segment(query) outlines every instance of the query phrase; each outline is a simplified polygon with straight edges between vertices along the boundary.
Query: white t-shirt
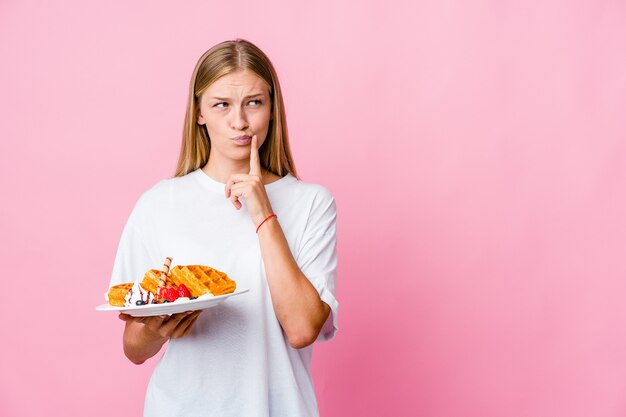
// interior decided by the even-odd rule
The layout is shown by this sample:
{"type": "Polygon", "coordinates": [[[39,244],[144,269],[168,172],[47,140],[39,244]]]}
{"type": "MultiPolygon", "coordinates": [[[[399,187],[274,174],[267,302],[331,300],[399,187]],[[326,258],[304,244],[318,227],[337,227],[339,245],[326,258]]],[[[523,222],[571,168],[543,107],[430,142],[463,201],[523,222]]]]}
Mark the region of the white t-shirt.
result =
{"type": "MultiPolygon", "coordinates": [[[[317,416],[318,412],[310,369],[312,346],[297,350],[289,345],[274,312],[257,235],[245,205],[238,212],[224,193],[224,184],[216,182],[199,169],[185,176],[161,181],[141,196],[131,214],[122,234],[112,274],[111,285],[134,281],[150,269],[160,269],[167,255],[173,258],[172,265],[202,264],[224,271],[242,288],[250,288],[249,292],[239,295],[202,312],[189,336],[170,341],[152,376],[147,390],[144,415],[170,417],[317,416]]],[[[266,186],[266,191],[299,267],[331,309],[331,314],[317,340],[327,340],[333,337],[337,328],[337,302],[335,298],[336,246],[336,211],[333,196],[322,186],[304,183],[288,175],[266,186]]]]}

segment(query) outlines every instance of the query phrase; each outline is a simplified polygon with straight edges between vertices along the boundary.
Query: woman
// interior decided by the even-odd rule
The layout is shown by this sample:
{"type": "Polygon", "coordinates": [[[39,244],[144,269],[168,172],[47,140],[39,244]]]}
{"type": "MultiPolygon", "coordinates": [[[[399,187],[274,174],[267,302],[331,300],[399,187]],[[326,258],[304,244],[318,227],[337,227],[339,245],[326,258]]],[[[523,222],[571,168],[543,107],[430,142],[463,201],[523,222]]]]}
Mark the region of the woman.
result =
{"type": "Polygon", "coordinates": [[[167,256],[173,257],[174,264],[204,264],[226,272],[241,287],[250,291],[210,309],[161,317],[137,318],[120,314],[125,323],[123,339],[124,353],[133,362],[139,364],[158,353],[168,340],[168,346],[149,383],[144,411],[146,416],[318,416],[310,368],[313,341],[331,339],[335,333],[338,305],[334,295],[336,262],[336,216],[334,200],[326,188],[298,181],[289,146],[284,107],[279,83],[272,64],[262,51],[248,41],[236,40],[217,44],[201,57],[192,75],[181,152],[175,177],[160,182],[141,196],[129,218],[122,235],[110,285],[134,281],[149,269],[158,268],[167,256]]]}

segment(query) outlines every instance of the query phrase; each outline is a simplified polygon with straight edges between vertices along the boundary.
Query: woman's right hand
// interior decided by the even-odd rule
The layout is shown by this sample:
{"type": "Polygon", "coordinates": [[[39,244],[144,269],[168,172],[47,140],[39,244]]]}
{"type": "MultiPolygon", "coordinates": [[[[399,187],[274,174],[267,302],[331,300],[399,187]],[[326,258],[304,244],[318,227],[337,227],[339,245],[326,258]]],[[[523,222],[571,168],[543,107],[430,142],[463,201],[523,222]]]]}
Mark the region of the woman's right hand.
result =
{"type": "Polygon", "coordinates": [[[162,346],[167,340],[185,337],[189,334],[201,311],[187,312],[170,315],[145,317],[135,317],[121,313],[118,317],[126,323],[123,339],[123,343],[125,355],[135,364],[140,364],[158,353],[162,346]]]}
{"type": "Polygon", "coordinates": [[[170,339],[180,338],[186,336],[190,331],[199,315],[201,310],[168,315],[144,317],[135,317],[121,313],[118,318],[126,322],[134,322],[143,324],[149,330],[163,338],[170,339]]]}

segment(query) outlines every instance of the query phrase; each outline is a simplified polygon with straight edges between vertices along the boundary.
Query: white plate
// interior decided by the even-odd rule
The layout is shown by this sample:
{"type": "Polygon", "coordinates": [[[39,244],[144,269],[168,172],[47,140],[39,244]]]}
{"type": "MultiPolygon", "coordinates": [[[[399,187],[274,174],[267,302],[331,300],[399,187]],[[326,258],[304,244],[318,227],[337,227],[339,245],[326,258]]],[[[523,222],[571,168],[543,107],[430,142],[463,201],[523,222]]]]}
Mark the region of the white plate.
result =
{"type": "Polygon", "coordinates": [[[122,307],[112,306],[107,303],[96,307],[96,311],[110,311],[121,312],[136,317],[142,317],[162,315],[166,314],[170,315],[187,311],[192,311],[210,308],[218,305],[230,297],[246,293],[250,289],[242,288],[238,288],[232,293],[226,294],[218,296],[200,299],[170,303],[156,304],[150,304],[139,306],[134,306],[122,307]]]}

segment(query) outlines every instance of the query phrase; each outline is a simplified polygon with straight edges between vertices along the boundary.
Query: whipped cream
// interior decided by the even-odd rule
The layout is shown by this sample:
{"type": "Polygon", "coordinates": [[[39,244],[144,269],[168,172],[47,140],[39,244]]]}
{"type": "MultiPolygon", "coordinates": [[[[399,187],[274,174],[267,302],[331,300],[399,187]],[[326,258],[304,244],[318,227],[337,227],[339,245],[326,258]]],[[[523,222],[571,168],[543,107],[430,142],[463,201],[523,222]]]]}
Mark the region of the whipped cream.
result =
{"type": "Polygon", "coordinates": [[[125,298],[125,307],[132,306],[136,306],[136,302],[140,300],[146,304],[150,304],[153,300],[153,294],[145,289],[141,286],[139,281],[135,281],[132,288],[128,293],[125,298]]]}
{"type": "Polygon", "coordinates": [[[210,291],[206,293],[196,298],[201,299],[213,298],[214,296],[210,291]]]}

